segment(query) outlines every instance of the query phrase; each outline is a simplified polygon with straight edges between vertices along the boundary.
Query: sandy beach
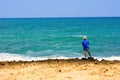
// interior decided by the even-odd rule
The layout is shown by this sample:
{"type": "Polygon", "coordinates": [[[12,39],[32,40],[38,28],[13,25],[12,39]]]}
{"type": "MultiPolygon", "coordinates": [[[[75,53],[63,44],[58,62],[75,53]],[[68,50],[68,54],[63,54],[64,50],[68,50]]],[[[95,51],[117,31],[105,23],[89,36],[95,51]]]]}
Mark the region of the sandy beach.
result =
{"type": "Polygon", "coordinates": [[[66,59],[68,60],[60,59],[61,60],[53,59],[54,60],[50,59],[51,60],[35,61],[29,61],[31,62],[24,61],[20,61],[0,62],[0,80],[119,80],[120,76],[120,61],[115,60],[113,61],[109,61],[103,60],[101,61],[89,59],[88,60],[80,59],[66,59]]]}

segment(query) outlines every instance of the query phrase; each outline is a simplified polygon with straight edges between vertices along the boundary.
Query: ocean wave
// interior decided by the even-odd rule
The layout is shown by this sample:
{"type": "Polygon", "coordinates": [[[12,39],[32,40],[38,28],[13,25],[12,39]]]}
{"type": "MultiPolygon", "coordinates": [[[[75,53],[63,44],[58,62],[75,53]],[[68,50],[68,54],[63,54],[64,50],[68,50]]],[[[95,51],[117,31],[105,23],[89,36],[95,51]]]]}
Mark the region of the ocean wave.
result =
{"type": "Polygon", "coordinates": [[[77,38],[81,37],[81,38],[86,35],[70,35],[73,37],[77,37],[77,38]]]}
{"type": "Polygon", "coordinates": [[[104,59],[105,60],[111,60],[109,61],[114,60],[120,60],[120,56],[112,56],[108,57],[94,57],[100,61],[104,59]]]}
{"type": "Polygon", "coordinates": [[[33,61],[41,60],[45,60],[49,58],[44,57],[32,57],[18,54],[4,53],[0,53],[0,61],[30,61],[35,60],[33,61]]]}
{"type": "MultiPolygon", "coordinates": [[[[77,57],[73,57],[59,56],[55,55],[51,56],[47,57],[49,56],[43,57],[32,57],[18,54],[4,53],[0,53],[0,61],[36,61],[41,60],[54,59],[68,59],[79,58],[77,57]]],[[[105,60],[111,60],[109,61],[116,60],[120,60],[120,56],[112,56],[110,57],[93,57],[96,59],[100,61],[104,59],[105,60]]],[[[79,59],[83,58],[83,56],[80,56],[79,59]]]]}

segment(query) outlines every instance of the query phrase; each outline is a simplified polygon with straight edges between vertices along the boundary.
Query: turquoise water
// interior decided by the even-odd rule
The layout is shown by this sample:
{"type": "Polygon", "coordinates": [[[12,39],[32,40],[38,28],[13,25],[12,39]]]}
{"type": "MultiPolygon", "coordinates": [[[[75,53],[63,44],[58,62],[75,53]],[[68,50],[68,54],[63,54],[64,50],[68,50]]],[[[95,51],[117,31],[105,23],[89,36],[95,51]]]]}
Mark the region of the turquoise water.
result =
{"type": "Polygon", "coordinates": [[[4,19],[0,19],[0,59],[1,61],[8,60],[36,60],[52,58],[79,58],[83,57],[83,52],[81,43],[82,41],[82,36],[86,35],[87,36],[90,43],[90,49],[93,56],[97,58],[108,58],[113,57],[117,59],[119,59],[120,53],[120,27],[120,18],[12,18],[6,19],[8,18],[2,18],[4,19]]]}

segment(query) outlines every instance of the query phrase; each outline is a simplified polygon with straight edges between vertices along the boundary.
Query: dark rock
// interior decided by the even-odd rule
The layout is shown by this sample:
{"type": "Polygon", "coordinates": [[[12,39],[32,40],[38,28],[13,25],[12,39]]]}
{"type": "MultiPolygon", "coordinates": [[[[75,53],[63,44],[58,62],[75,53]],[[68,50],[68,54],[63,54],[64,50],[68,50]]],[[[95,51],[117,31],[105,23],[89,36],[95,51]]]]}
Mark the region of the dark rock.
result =
{"type": "Polygon", "coordinates": [[[97,60],[92,57],[88,57],[88,60],[91,61],[95,61],[97,60]]]}
{"type": "Polygon", "coordinates": [[[60,72],[62,72],[62,70],[57,70],[60,72]]]}
{"type": "Polygon", "coordinates": [[[88,60],[85,58],[81,58],[81,60],[88,60]]]}

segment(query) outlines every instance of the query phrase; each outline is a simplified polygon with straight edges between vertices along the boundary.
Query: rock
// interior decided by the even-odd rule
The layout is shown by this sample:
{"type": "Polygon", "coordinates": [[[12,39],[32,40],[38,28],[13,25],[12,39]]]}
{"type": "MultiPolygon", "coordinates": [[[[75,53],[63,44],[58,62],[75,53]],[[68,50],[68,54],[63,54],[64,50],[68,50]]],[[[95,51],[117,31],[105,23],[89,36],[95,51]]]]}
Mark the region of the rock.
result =
{"type": "Polygon", "coordinates": [[[92,57],[88,57],[88,60],[91,61],[97,61],[92,57]]]}
{"type": "Polygon", "coordinates": [[[86,58],[81,58],[81,60],[86,60],[86,58]]]}

